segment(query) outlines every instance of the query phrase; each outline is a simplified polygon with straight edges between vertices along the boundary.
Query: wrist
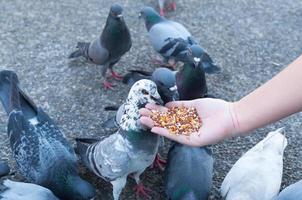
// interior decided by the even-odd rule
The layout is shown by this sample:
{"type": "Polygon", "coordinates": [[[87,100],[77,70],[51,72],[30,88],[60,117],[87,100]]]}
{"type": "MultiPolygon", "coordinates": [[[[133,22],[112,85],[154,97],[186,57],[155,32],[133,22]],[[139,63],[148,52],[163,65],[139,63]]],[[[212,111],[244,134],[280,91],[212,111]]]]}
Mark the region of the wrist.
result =
{"type": "Polygon", "coordinates": [[[242,131],[240,121],[241,120],[237,117],[239,116],[238,111],[239,107],[238,109],[238,104],[240,103],[236,102],[230,102],[229,105],[229,112],[231,117],[232,125],[231,131],[230,131],[232,136],[240,135],[238,134],[242,133],[242,131]]]}

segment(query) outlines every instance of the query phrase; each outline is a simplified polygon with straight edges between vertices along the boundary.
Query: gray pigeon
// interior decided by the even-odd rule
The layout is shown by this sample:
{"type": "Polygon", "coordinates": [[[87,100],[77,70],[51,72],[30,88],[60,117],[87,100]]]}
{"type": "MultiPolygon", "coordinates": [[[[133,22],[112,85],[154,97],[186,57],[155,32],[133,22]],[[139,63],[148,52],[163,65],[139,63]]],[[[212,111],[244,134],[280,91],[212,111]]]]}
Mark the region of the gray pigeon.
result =
{"type": "Polygon", "coordinates": [[[157,88],[155,83],[149,80],[144,79],[135,83],[130,90],[124,106],[124,113],[121,118],[120,129],[115,133],[104,139],[99,141],[95,141],[87,139],[76,139],[77,143],[76,151],[80,156],[85,165],[93,171],[97,175],[107,181],[110,181],[113,186],[113,196],[115,200],[119,199],[120,194],[126,183],[127,176],[130,174],[134,174],[134,178],[137,184],[136,188],[137,196],[140,193],[145,194],[145,188],[141,183],[139,178],[146,168],[152,164],[158,149],[159,141],[159,136],[148,131],[139,123],[138,119],[140,118],[139,109],[143,107],[148,103],[163,103],[157,91],[157,88]]]}
{"type": "Polygon", "coordinates": [[[103,83],[106,89],[110,89],[114,86],[107,80],[106,73],[109,67],[113,78],[120,80],[122,79],[122,76],[113,71],[113,67],[121,58],[124,54],[130,50],[132,43],[130,33],[128,27],[127,27],[122,14],[123,9],[119,4],[115,3],[111,7],[107,20],[105,27],[100,37],[90,43],[82,42],[77,43],[77,50],[70,55],[69,58],[75,58],[81,56],[85,57],[88,60],[98,65],[102,65],[102,75],[105,79],[103,83]]]}
{"type": "Polygon", "coordinates": [[[161,16],[165,16],[165,11],[170,9],[171,10],[175,11],[176,9],[176,5],[175,0],[158,0],[158,2],[160,10],[160,14],[161,16]]]}
{"type": "Polygon", "coordinates": [[[275,131],[271,132],[261,141],[242,156],[233,166],[226,176],[221,186],[221,195],[227,200],[273,200],[278,194],[280,188],[283,168],[283,152],[287,145],[287,140],[282,133],[283,129],[278,129],[275,131]]]}
{"type": "Polygon", "coordinates": [[[8,175],[10,173],[10,169],[7,163],[6,163],[2,161],[0,161],[0,177],[8,175]]]}
{"type": "Polygon", "coordinates": [[[92,185],[80,178],[77,172],[77,158],[72,148],[61,131],[53,121],[41,108],[36,106],[30,98],[20,89],[18,77],[13,71],[0,71],[0,99],[6,112],[9,116],[8,123],[8,135],[10,140],[10,144],[13,156],[18,166],[20,172],[25,177],[27,181],[40,185],[49,189],[58,197],[65,200],[87,200],[95,197],[95,191],[92,185]]]}
{"type": "Polygon", "coordinates": [[[7,200],[59,200],[50,190],[41,186],[34,184],[28,183],[16,182],[9,180],[4,180],[2,184],[0,186],[0,199],[7,200]]]}
{"type": "Polygon", "coordinates": [[[207,200],[211,190],[213,173],[213,165],[212,150],[208,147],[204,147],[194,148],[176,143],[173,143],[169,150],[167,164],[165,170],[164,177],[165,191],[169,199],[174,200],[207,200]]]}
{"type": "Polygon", "coordinates": [[[178,61],[187,62],[191,62],[198,66],[201,62],[206,72],[210,73],[214,73],[220,71],[220,68],[215,65],[212,60],[209,56],[202,48],[193,38],[187,29],[181,24],[177,22],[172,21],[160,16],[153,8],[149,7],[145,7],[140,13],[140,17],[144,19],[145,23],[148,33],[149,40],[154,49],[164,57],[164,63],[170,63],[171,60],[178,61]]]}
{"type": "Polygon", "coordinates": [[[302,180],[299,181],[287,187],[284,190],[283,189],[275,200],[301,200],[302,198],[302,180]]]}

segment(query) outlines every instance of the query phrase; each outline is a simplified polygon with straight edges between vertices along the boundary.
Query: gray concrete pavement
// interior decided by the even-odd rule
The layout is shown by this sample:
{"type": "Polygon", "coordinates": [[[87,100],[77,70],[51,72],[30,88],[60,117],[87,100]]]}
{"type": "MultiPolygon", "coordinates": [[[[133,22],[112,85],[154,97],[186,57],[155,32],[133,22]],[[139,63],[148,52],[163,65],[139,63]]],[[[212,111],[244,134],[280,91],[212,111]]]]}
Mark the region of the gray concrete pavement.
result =
{"type": "MultiPolygon", "coordinates": [[[[104,25],[108,12],[111,3],[117,1],[103,0],[63,0],[59,1],[51,0],[12,0],[8,1],[0,0],[0,69],[13,69],[18,73],[22,86],[39,105],[43,107],[62,128],[69,139],[76,136],[92,136],[97,137],[104,134],[100,124],[112,114],[103,112],[104,105],[119,104],[125,98],[128,88],[117,82],[116,91],[104,91],[101,87],[100,67],[81,61],[68,61],[67,56],[74,48],[77,41],[89,41],[98,36],[104,25]]],[[[302,53],[302,2],[298,0],[201,0],[179,0],[176,12],[169,13],[168,17],[184,24],[191,32],[223,70],[221,74],[207,76],[210,93],[218,97],[232,101],[243,96],[269,79],[302,53]]],[[[231,139],[214,146],[215,168],[214,185],[210,199],[219,199],[219,187],[225,175],[239,157],[248,149],[264,137],[267,132],[282,126],[286,128],[289,144],[285,153],[284,174],[282,188],[302,178],[302,136],[300,131],[302,124],[302,115],[298,114],[264,128],[256,130],[253,135],[231,139]]],[[[156,0],[119,0],[125,6],[125,17],[133,38],[133,47],[115,67],[119,72],[125,73],[127,69],[140,68],[152,70],[154,66],[150,63],[150,58],[155,55],[146,37],[146,32],[143,22],[138,20],[137,15],[140,9],[144,5],[156,6],[156,0]]],[[[151,199],[166,199],[163,190],[162,173],[157,170],[148,170],[142,177],[143,182],[153,190],[151,199]]],[[[9,147],[6,132],[7,117],[0,107],[0,159],[7,160],[11,166],[15,166],[9,147]]],[[[81,167],[82,174],[98,188],[98,200],[102,196],[111,196],[111,188],[109,184],[81,167]]],[[[130,178],[122,195],[122,199],[136,199],[131,189],[135,182],[130,178]]],[[[17,174],[14,178],[18,180],[23,178],[17,174]]]]}

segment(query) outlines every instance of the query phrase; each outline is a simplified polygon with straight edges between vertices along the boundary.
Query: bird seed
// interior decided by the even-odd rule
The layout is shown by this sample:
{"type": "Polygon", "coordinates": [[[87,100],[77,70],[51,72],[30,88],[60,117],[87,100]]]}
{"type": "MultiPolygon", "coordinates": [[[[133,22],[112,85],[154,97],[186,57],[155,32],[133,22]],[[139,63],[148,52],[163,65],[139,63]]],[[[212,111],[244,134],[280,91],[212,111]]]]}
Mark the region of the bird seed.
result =
{"type": "Polygon", "coordinates": [[[202,124],[202,122],[198,115],[197,111],[194,107],[189,108],[183,107],[174,107],[165,112],[160,112],[156,110],[152,110],[152,112],[151,119],[155,122],[155,126],[164,128],[168,129],[170,133],[178,135],[183,135],[188,136],[192,133],[194,132],[198,132],[202,124]]]}

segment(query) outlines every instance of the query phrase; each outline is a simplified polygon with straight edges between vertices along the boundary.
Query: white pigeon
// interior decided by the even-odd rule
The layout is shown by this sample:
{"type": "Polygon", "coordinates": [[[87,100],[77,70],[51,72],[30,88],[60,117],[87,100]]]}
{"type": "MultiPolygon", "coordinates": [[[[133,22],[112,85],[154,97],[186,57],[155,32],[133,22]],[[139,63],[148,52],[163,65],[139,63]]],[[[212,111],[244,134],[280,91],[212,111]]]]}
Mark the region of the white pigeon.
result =
{"type": "Polygon", "coordinates": [[[0,185],[0,199],[3,200],[59,200],[50,190],[41,186],[35,184],[19,182],[15,182],[10,180],[4,180],[2,185],[0,185]]]}
{"type": "Polygon", "coordinates": [[[283,168],[283,152],[287,145],[287,138],[282,134],[283,128],[269,133],[266,137],[242,156],[233,166],[226,176],[221,186],[221,195],[227,200],[272,200],[277,196],[280,188],[283,168]]]}

